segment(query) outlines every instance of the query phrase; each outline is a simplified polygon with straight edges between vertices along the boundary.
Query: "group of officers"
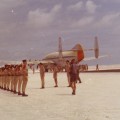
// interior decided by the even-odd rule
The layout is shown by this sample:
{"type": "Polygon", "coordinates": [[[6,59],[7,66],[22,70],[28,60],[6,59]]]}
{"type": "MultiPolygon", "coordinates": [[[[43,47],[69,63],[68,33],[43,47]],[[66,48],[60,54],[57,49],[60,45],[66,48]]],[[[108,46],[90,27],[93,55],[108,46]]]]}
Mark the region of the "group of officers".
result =
{"type": "MultiPolygon", "coordinates": [[[[65,70],[67,74],[68,83],[68,87],[71,87],[72,89],[72,95],[75,95],[76,93],[76,84],[78,80],[80,84],[81,82],[81,80],[79,74],[79,68],[78,63],[74,60],[76,59],[72,59],[71,61],[68,60],[66,61],[65,70]]],[[[45,68],[43,64],[41,62],[38,66],[38,67],[40,71],[41,85],[41,89],[44,89],[45,87],[45,68]]],[[[55,85],[54,87],[58,87],[58,82],[57,77],[58,79],[57,74],[59,71],[58,67],[56,63],[54,63],[54,65],[52,67],[53,77],[55,85]]]]}
{"type": "Polygon", "coordinates": [[[0,68],[0,89],[12,92],[15,94],[16,94],[20,95],[24,97],[24,96],[28,96],[25,92],[27,83],[28,81],[28,73],[27,64],[27,60],[23,60],[21,64],[13,65],[7,65],[7,64],[0,68]]]}

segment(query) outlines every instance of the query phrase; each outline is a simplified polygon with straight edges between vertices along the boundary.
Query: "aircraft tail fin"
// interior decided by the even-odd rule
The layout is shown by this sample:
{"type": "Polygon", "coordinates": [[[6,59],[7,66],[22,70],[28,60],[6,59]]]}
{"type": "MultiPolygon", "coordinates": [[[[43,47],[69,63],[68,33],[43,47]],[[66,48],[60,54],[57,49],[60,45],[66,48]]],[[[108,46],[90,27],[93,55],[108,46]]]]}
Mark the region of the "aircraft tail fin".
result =
{"type": "Polygon", "coordinates": [[[81,45],[80,44],[76,44],[72,49],[73,50],[83,50],[81,45]]]}
{"type": "Polygon", "coordinates": [[[61,60],[63,56],[62,53],[62,40],[60,36],[59,38],[59,43],[58,47],[60,47],[58,49],[59,53],[59,57],[61,60]]]}

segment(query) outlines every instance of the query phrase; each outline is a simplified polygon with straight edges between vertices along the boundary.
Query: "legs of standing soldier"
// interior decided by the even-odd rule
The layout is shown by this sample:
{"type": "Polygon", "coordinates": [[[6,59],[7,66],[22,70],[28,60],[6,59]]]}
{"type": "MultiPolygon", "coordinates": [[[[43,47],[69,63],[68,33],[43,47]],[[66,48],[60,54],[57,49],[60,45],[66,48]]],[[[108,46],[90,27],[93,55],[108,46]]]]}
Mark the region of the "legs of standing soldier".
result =
{"type": "Polygon", "coordinates": [[[75,95],[76,93],[76,81],[75,81],[71,83],[71,87],[73,91],[72,94],[75,95]]]}
{"type": "Polygon", "coordinates": [[[1,74],[0,76],[0,89],[1,87],[1,74]]]}
{"type": "Polygon", "coordinates": [[[19,76],[18,85],[18,95],[22,95],[21,90],[21,86],[23,81],[22,76],[19,76]]]}
{"type": "Polygon", "coordinates": [[[28,76],[23,76],[23,80],[22,87],[22,96],[29,96],[25,94],[25,92],[28,80],[28,76]]]}
{"type": "Polygon", "coordinates": [[[55,87],[58,87],[58,84],[57,77],[54,78],[55,84],[54,88],[55,87]]]}
{"type": "Polygon", "coordinates": [[[14,83],[14,92],[16,95],[17,91],[17,87],[18,81],[19,76],[15,76],[14,83]]]}
{"type": "Polygon", "coordinates": [[[67,75],[68,83],[68,87],[72,86],[71,85],[70,80],[70,75],[67,71],[67,75]]]}
{"type": "Polygon", "coordinates": [[[44,76],[44,74],[40,74],[41,80],[41,89],[44,89],[45,85],[44,76]]]}
{"type": "Polygon", "coordinates": [[[9,84],[10,80],[9,77],[11,76],[7,76],[7,79],[6,88],[9,92],[9,84]]]}
{"type": "Polygon", "coordinates": [[[14,90],[14,76],[11,76],[11,92],[15,91],[14,90]]]}

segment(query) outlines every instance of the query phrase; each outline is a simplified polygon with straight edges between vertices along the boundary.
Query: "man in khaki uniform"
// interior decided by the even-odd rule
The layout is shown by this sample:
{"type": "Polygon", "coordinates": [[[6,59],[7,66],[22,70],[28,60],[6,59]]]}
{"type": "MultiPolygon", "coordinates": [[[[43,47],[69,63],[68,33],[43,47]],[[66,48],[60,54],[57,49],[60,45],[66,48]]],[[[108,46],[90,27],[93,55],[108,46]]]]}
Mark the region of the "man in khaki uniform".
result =
{"type": "Polygon", "coordinates": [[[15,70],[14,65],[11,65],[11,71],[10,75],[11,73],[10,77],[11,75],[11,81],[10,79],[11,83],[11,92],[14,92],[14,86],[15,74],[15,70]]]}
{"type": "Polygon", "coordinates": [[[57,78],[58,68],[56,63],[54,63],[53,70],[53,76],[55,84],[54,88],[55,87],[58,87],[58,83],[57,78]]]}
{"type": "Polygon", "coordinates": [[[5,65],[4,70],[4,90],[8,89],[6,88],[7,86],[7,65],[5,65]]]}
{"type": "Polygon", "coordinates": [[[68,83],[68,87],[72,86],[71,85],[70,80],[70,63],[67,59],[66,63],[65,68],[67,75],[68,83]]]}
{"type": "Polygon", "coordinates": [[[6,70],[6,90],[9,91],[9,80],[10,82],[9,77],[9,65],[7,65],[6,70]]]}
{"type": "Polygon", "coordinates": [[[41,89],[44,89],[45,87],[45,83],[44,79],[45,75],[45,69],[43,64],[41,62],[39,65],[40,74],[41,80],[41,89]]]}
{"type": "Polygon", "coordinates": [[[11,79],[11,65],[9,65],[8,72],[8,91],[10,91],[11,79]]]}
{"type": "Polygon", "coordinates": [[[21,90],[21,86],[23,82],[23,78],[22,69],[22,65],[19,65],[19,69],[18,74],[19,75],[18,82],[18,95],[22,95],[21,90]]]}
{"type": "Polygon", "coordinates": [[[2,68],[0,68],[0,88],[2,88],[2,68]]]}
{"type": "Polygon", "coordinates": [[[23,61],[22,68],[22,73],[23,77],[22,90],[22,96],[27,96],[29,95],[25,94],[25,92],[28,80],[28,73],[27,64],[27,60],[23,60],[22,63],[23,61]]]}
{"type": "Polygon", "coordinates": [[[14,94],[17,94],[17,88],[19,77],[19,72],[18,74],[19,69],[19,65],[15,65],[15,70],[14,83],[14,94]]]}

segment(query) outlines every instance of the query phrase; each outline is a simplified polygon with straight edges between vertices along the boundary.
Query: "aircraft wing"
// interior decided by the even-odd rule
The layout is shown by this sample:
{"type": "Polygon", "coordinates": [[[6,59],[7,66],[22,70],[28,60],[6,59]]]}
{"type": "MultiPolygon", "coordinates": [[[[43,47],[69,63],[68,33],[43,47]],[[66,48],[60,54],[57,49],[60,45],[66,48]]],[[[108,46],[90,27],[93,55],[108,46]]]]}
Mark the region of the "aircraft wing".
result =
{"type": "MultiPolygon", "coordinates": [[[[97,59],[94,57],[87,57],[89,58],[84,58],[83,62],[84,61],[86,61],[95,60],[97,59]]],[[[106,57],[108,57],[108,55],[101,55],[103,56],[99,56],[99,58],[96,58],[98,59],[106,57]]]]}
{"type": "Polygon", "coordinates": [[[6,64],[15,64],[13,65],[17,64],[21,64],[23,62],[19,61],[10,61],[4,60],[0,60],[0,65],[3,66],[6,64]]]}
{"type": "MultiPolygon", "coordinates": [[[[49,60],[36,60],[32,61],[27,61],[28,64],[37,64],[41,63],[46,64],[50,64],[55,63],[53,61],[49,60]]],[[[0,60],[0,66],[4,66],[6,64],[14,64],[12,65],[20,64],[23,62],[21,61],[10,61],[4,60],[0,60]]]]}
{"type": "Polygon", "coordinates": [[[37,64],[41,63],[46,64],[50,64],[55,63],[53,61],[49,60],[37,60],[33,61],[27,61],[28,64],[37,64]]]}

